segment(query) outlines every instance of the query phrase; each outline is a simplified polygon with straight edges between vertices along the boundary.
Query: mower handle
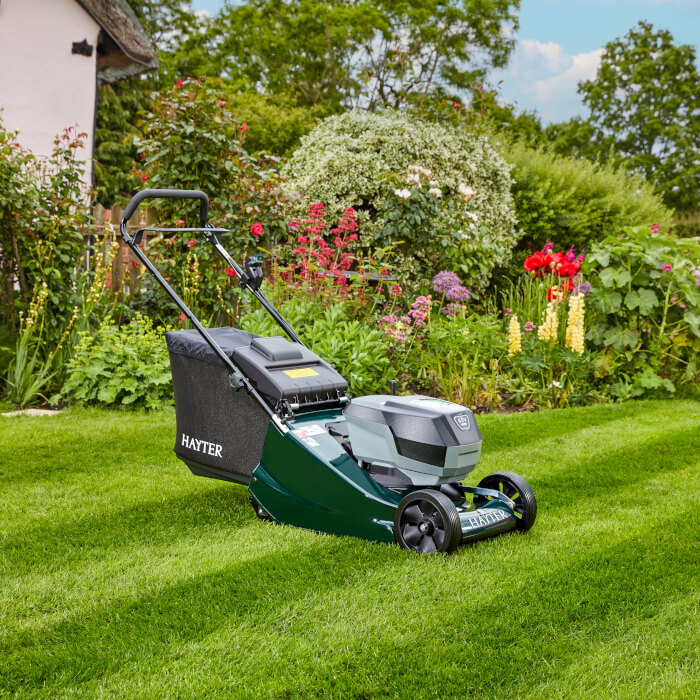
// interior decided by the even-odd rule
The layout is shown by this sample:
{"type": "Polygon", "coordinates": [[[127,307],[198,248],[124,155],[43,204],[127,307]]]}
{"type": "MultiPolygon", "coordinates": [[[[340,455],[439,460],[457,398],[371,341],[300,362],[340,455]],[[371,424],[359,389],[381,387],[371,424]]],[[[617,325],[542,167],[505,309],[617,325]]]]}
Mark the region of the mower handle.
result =
{"type": "Polygon", "coordinates": [[[122,215],[122,224],[126,224],[131,217],[135,212],[141,202],[146,199],[168,198],[197,199],[201,200],[200,211],[200,220],[203,227],[206,224],[209,206],[209,200],[207,196],[204,192],[197,190],[152,189],[147,189],[137,193],[132,197],[122,215]]]}

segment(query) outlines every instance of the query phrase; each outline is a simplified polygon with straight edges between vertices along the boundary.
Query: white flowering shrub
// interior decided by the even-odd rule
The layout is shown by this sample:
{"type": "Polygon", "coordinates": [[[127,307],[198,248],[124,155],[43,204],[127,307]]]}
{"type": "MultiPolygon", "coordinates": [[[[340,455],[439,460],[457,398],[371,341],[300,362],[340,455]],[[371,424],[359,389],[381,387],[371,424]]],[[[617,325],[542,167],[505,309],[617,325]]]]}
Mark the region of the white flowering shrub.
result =
{"type": "Polygon", "coordinates": [[[486,137],[466,134],[453,128],[419,121],[402,113],[389,111],[376,114],[358,110],[327,118],[305,137],[282,171],[289,191],[296,192],[300,210],[315,202],[324,202],[331,217],[339,217],[348,206],[356,208],[364,245],[382,245],[404,241],[401,252],[419,261],[421,272],[427,275],[445,268],[459,271],[471,289],[483,289],[489,281],[493,267],[506,264],[521,233],[517,228],[511,189],[510,167],[486,137]]]}

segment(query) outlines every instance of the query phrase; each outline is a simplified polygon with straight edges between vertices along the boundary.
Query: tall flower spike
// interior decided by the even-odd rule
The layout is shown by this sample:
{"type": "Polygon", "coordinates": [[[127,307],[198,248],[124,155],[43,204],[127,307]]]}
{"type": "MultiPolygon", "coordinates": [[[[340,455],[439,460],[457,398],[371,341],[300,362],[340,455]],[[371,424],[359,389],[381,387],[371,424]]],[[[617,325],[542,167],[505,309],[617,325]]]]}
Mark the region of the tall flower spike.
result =
{"type": "Polygon", "coordinates": [[[510,318],[508,332],[508,344],[509,348],[508,353],[509,357],[512,357],[521,351],[521,337],[522,333],[518,319],[517,314],[513,314],[510,318]]]}
{"type": "Polygon", "coordinates": [[[583,294],[577,294],[569,296],[569,308],[566,332],[566,347],[582,355],[584,351],[584,316],[585,298],[583,294]]]}
{"type": "Polygon", "coordinates": [[[547,306],[544,315],[543,323],[538,327],[538,336],[542,341],[556,343],[557,341],[558,322],[557,313],[557,301],[550,301],[547,306]]]}

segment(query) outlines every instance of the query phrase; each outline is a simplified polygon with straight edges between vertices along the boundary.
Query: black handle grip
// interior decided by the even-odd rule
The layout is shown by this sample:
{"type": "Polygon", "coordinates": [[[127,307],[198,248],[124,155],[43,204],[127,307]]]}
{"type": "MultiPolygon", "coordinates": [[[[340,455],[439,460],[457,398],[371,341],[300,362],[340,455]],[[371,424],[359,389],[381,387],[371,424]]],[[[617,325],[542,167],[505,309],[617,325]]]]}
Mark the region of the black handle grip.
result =
{"type": "Polygon", "coordinates": [[[141,202],[146,199],[167,198],[198,199],[201,201],[200,210],[200,217],[201,225],[205,226],[208,216],[209,202],[208,197],[204,192],[197,190],[148,189],[138,192],[138,193],[132,197],[122,215],[122,222],[125,224],[135,212],[141,202]]]}

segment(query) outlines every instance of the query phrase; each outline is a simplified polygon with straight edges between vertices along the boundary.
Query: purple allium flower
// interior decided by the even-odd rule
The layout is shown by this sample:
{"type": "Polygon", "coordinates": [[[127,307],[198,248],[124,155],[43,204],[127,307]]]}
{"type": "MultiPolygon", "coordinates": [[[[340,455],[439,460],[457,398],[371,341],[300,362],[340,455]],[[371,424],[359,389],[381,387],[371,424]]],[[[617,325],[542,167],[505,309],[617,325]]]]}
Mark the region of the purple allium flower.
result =
{"type": "Polygon", "coordinates": [[[536,327],[534,323],[530,321],[529,321],[524,324],[524,331],[528,332],[532,332],[536,327]]]}
{"type": "Polygon", "coordinates": [[[660,269],[664,272],[671,272],[673,268],[671,264],[669,263],[664,263],[661,267],[660,269]]]}
{"type": "Polygon", "coordinates": [[[446,296],[449,300],[457,302],[464,301],[471,299],[471,295],[468,289],[461,285],[451,287],[446,293],[446,296]]]}
{"type": "Polygon", "coordinates": [[[442,294],[446,294],[452,288],[461,284],[461,281],[455,272],[448,271],[441,271],[434,276],[432,283],[433,290],[442,294]]]}
{"type": "Polygon", "coordinates": [[[592,287],[591,283],[582,282],[574,286],[573,294],[576,295],[580,294],[585,296],[591,291],[592,287]]]}

